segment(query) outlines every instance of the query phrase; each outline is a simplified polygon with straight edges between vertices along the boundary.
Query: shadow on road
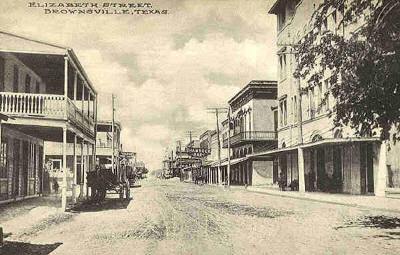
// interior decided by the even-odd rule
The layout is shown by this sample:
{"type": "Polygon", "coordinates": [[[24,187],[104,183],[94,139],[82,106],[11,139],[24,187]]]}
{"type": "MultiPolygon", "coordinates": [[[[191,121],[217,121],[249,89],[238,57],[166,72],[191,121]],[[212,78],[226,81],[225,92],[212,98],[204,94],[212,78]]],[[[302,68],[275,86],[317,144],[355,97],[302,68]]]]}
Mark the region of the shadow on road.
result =
{"type": "Polygon", "coordinates": [[[31,198],[26,200],[17,201],[8,204],[0,205],[0,222],[4,222],[11,219],[24,214],[30,211],[35,208],[40,207],[47,207],[56,208],[61,206],[61,198],[56,196],[48,196],[44,197],[31,198]]]}
{"type": "Polygon", "coordinates": [[[106,198],[103,202],[99,203],[87,202],[85,202],[74,207],[69,211],[73,212],[94,212],[110,210],[126,209],[129,204],[131,200],[115,198],[106,198]]]}
{"type": "Polygon", "coordinates": [[[45,255],[49,254],[59,247],[62,243],[56,242],[58,243],[50,244],[34,244],[22,242],[10,241],[6,241],[3,247],[0,248],[0,255],[34,255],[32,254],[39,255],[45,255]]]}
{"type": "Polygon", "coordinates": [[[400,230],[400,218],[380,215],[378,216],[366,216],[359,218],[355,220],[346,222],[343,226],[336,227],[335,229],[339,229],[353,227],[359,227],[374,228],[386,230],[390,229],[391,231],[387,231],[382,234],[372,236],[375,238],[383,238],[389,240],[400,240],[400,232],[395,230],[400,230]]]}

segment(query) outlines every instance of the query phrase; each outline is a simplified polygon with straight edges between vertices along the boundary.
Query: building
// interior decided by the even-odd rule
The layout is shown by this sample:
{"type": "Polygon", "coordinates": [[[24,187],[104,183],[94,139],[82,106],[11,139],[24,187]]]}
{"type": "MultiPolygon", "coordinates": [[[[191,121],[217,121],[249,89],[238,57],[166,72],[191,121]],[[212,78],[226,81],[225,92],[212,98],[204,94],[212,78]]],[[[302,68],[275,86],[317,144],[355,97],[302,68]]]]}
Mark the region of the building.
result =
{"type": "MultiPolygon", "coordinates": [[[[335,100],[330,93],[329,74],[326,74],[326,79],[317,86],[310,88],[306,88],[306,80],[296,80],[293,76],[296,64],[294,45],[298,44],[312,29],[309,21],[313,13],[324,0],[301,1],[297,0],[277,0],[268,13],[277,15],[278,36],[277,40],[279,65],[278,98],[279,102],[278,149],[271,152],[258,154],[263,156],[272,155],[277,156],[279,163],[279,172],[284,181],[284,186],[298,185],[301,191],[312,191],[333,192],[355,194],[373,194],[384,197],[387,182],[391,182],[393,186],[400,187],[399,179],[400,165],[398,157],[399,149],[395,145],[390,152],[377,136],[363,137],[355,136],[354,131],[347,127],[341,128],[334,127],[333,118],[329,113],[334,111],[335,100]],[[327,95],[327,101],[322,99],[327,95]]],[[[328,10],[329,15],[325,19],[323,29],[335,31],[345,36],[362,24],[352,24],[349,28],[341,23],[344,8],[328,10]]]]}
{"type": "Polygon", "coordinates": [[[202,174],[204,177],[206,183],[213,184],[227,184],[227,170],[228,154],[227,150],[223,148],[222,138],[224,133],[228,131],[228,123],[227,118],[220,123],[219,124],[218,131],[214,130],[207,133],[208,139],[209,153],[206,159],[202,166],[202,174]]]}
{"type": "MultiPolygon", "coordinates": [[[[2,133],[1,142],[0,200],[13,200],[39,194],[49,189],[49,171],[57,169],[67,175],[73,175],[72,185],[80,185],[84,183],[85,172],[89,171],[93,165],[95,138],[95,128],[97,112],[96,101],[97,93],[74,52],[71,48],[56,45],[0,31],[0,112],[10,117],[1,127],[2,133]],[[47,166],[43,172],[46,151],[44,147],[46,142],[60,143],[59,161],[55,162],[50,170],[47,166]],[[78,143],[86,148],[79,153],[83,159],[82,167],[79,167],[77,147],[78,143]],[[72,159],[67,159],[68,149],[72,150],[72,159]]],[[[63,196],[63,204],[66,204],[66,196],[63,196]]],[[[66,189],[64,183],[60,188],[66,189]]]]}
{"type": "Polygon", "coordinates": [[[176,153],[175,163],[175,167],[179,169],[180,173],[181,181],[192,181],[197,182],[198,178],[203,176],[202,173],[202,163],[204,158],[210,153],[210,149],[200,147],[200,140],[191,140],[185,147],[182,151],[180,146],[177,146],[176,153]]]}
{"type": "Polygon", "coordinates": [[[223,132],[223,147],[228,149],[228,134],[231,134],[229,139],[231,154],[230,163],[230,183],[235,185],[272,184],[277,181],[277,169],[274,165],[274,158],[266,156],[253,157],[252,155],[264,151],[275,149],[277,146],[277,114],[275,110],[277,103],[277,81],[271,81],[253,80],[248,84],[233,97],[228,102],[231,110],[230,119],[231,126],[229,132],[223,132]]]}
{"type": "MultiPolygon", "coordinates": [[[[96,158],[99,164],[112,164],[112,158],[113,154],[114,154],[114,158],[115,162],[119,162],[119,156],[122,152],[121,136],[122,126],[118,121],[114,122],[114,147],[112,141],[113,140],[112,133],[112,121],[98,121],[97,125],[96,144],[96,158]],[[115,152],[113,153],[113,147],[115,152]]],[[[118,166],[118,164],[115,165],[118,166]]]]}

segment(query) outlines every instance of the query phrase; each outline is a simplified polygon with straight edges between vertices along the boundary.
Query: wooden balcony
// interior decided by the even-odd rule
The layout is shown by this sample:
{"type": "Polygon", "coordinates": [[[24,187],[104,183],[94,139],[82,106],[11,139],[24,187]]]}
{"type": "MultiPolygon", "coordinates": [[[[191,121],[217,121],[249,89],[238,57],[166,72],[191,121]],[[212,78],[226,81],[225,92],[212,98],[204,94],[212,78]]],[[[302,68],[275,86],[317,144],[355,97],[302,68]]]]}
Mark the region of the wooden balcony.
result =
{"type": "MultiPolygon", "coordinates": [[[[272,141],[277,141],[277,132],[273,131],[245,131],[247,132],[242,132],[235,134],[231,135],[230,140],[230,145],[233,146],[248,142],[272,141]]],[[[223,143],[223,147],[226,148],[228,147],[228,139],[224,137],[223,143]]]]}
{"type": "Polygon", "coordinates": [[[20,93],[6,92],[0,92],[0,112],[16,118],[20,117],[59,120],[70,121],[81,128],[94,134],[94,119],[88,116],[87,112],[84,112],[75,105],[71,99],[67,98],[63,95],[43,94],[20,93]]]}

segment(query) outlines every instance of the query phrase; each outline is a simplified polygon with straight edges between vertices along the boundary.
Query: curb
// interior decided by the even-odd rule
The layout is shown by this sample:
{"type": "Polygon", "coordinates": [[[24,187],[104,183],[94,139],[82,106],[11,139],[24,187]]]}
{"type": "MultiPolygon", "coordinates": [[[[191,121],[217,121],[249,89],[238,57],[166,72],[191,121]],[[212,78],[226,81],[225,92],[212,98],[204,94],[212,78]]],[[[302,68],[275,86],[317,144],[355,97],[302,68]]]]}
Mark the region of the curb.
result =
{"type": "Polygon", "coordinates": [[[248,188],[247,191],[250,192],[267,195],[289,198],[307,201],[323,203],[352,207],[356,208],[365,209],[375,210],[389,212],[400,213],[400,209],[391,209],[387,208],[375,207],[367,206],[354,203],[338,202],[321,199],[311,198],[308,197],[294,196],[286,194],[275,193],[262,190],[258,190],[250,188],[248,188]]]}

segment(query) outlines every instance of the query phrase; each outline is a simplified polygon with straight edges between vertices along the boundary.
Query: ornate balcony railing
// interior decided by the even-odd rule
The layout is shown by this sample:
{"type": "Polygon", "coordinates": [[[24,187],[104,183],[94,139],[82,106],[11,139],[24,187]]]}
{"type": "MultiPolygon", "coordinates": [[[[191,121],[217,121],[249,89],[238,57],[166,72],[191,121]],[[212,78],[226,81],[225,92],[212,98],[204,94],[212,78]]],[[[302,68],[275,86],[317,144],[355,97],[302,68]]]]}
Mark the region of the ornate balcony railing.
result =
{"type": "MultiPolygon", "coordinates": [[[[230,139],[230,143],[231,145],[235,145],[243,142],[260,141],[273,141],[277,140],[277,132],[273,131],[245,131],[247,132],[242,132],[235,134],[231,135],[230,139]]],[[[223,141],[223,147],[227,147],[228,143],[228,139],[226,137],[223,141]]]]}
{"type": "Polygon", "coordinates": [[[0,92],[0,112],[9,115],[19,117],[30,117],[28,116],[58,119],[65,119],[67,118],[77,123],[77,124],[94,132],[94,121],[80,110],[68,97],[66,102],[64,95],[40,94],[5,92],[0,92]]]}

